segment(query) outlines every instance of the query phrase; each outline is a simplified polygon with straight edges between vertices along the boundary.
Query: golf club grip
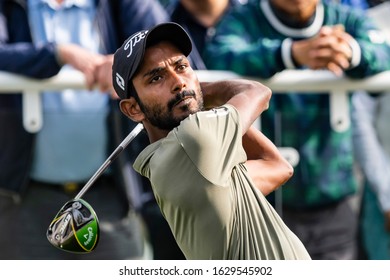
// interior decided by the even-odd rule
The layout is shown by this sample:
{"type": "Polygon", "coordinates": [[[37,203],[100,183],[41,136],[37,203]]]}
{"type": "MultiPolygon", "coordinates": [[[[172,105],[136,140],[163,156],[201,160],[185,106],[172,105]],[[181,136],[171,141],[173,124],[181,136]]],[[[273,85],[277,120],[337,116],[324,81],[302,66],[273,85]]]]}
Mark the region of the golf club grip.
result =
{"type": "Polygon", "coordinates": [[[139,123],[118,146],[107,159],[99,168],[95,173],[84,186],[76,196],[75,199],[80,199],[92,185],[108,167],[119,155],[128,145],[143,129],[143,124],[139,123]]]}

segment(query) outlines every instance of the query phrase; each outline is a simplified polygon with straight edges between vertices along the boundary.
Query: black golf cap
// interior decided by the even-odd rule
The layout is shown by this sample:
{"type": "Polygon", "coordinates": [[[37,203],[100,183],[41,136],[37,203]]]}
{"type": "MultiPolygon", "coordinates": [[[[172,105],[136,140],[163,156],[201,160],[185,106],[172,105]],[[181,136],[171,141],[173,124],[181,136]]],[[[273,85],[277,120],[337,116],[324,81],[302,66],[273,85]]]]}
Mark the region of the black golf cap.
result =
{"type": "Polygon", "coordinates": [[[185,56],[189,55],[192,49],[191,39],[185,30],[178,24],[172,22],[168,22],[157,25],[149,30],[143,30],[131,35],[115,53],[112,69],[113,86],[116,92],[121,99],[129,98],[133,94],[135,90],[131,80],[142,62],[144,57],[145,49],[162,41],[169,41],[175,45],[185,56]]]}

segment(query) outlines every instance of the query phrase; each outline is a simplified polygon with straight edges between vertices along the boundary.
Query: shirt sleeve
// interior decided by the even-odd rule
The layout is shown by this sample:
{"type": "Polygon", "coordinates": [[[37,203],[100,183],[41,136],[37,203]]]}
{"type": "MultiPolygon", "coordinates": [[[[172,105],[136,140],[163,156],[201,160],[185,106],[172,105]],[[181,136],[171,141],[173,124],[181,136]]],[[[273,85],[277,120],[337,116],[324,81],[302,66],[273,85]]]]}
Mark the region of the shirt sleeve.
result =
{"type": "Polygon", "coordinates": [[[231,175],[232,169],[238,164],[246,161],[246,155],[242,145],[242,139],[241,126],[238,112],[233,106],[225,105],[225,106],[192,115],[183,122],[176,135],[187,155],[197,168],[204,178],[216,185],[224,186],[228,185],[231,175]]]}

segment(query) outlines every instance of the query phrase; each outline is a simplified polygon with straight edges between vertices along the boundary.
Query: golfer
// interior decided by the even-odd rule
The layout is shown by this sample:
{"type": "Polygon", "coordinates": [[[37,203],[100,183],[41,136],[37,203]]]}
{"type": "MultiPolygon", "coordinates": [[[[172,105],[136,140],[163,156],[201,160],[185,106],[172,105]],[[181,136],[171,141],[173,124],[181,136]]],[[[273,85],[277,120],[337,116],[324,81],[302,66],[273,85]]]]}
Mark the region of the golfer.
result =
{"type": "Polygon", "coordinates": [[[236,259],[311,259],[299,239],[290,231],[264,196],[278,188],[293,175],[292,167],[279,153],[276,147],[259,131],[251,125],[268,106],[271,95],[270,89],[257,82],[245,80],[233,80],[200,84],[187,58],[192,48],[190,36],[176,23],[163,23],[149,30],[141,31],[129,37],[114,55],[113,72],[114,88],[121,99],[119,108],[129,118],[144,125],[151,144],[140,153],[134,164],[135,170],[150,180],[156,200],[173,233],[178,244],[187,259],[213,260],[236,259]]]}

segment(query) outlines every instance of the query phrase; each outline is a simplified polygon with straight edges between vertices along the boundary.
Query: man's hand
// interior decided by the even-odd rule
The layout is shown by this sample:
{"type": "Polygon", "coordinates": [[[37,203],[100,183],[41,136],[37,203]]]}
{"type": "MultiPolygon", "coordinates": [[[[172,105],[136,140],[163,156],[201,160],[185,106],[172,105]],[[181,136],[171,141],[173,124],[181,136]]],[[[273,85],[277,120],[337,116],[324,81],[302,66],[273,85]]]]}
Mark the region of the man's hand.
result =
{"type": "Polygon", "coordinates": [[[116,93],[113,87],[112,80],[112,73],[113,55],[106,55],[103,60],[101,64],[97,67],[95,75],[95,79],[98,85],[100,91],[110,93],[111,97],[114,99],[119,99],[119,97],[116,93]]]}
{"type": "Polygon", "coordinates": [[[78,45],[70,44],[63,44],[57,46],[57,52],[58,58],[62,64],[68,64],[72,66],[83,73],[85,77],[88,89],[90,90],[97,85],[100,91],[105,93],[109,93],[113,99],[117,99],[119,98],[114,89],[112,83],[112,71],[113,55],[103,55],[91,52],[78,45]]]}
{"type": "Polygon", "coordinates": [[[92,89],[97,81],[95,76],[96,68],[104,62],[104,56],[99,54],[93,53],[87,50],[80,46],[73,44],[62,44],[57,46],[57,54],[58,58],[62,64],[68,64],[72,66],[76,69],[82,72],[85,76],[86,81],[88,89],[92,89]]]}
{"type": "Polygon", "coordinates": [[[345,32],[342,26],[337,26],[331,27],[323,26],[318,35],[310,39],[293,42],[291,52],[293,59],[301,66],[306,66],[311,69],[316,70],[323,69],[327,69],[338,75],[342,75],[345,69],[349,68],[352,55],[352,50],[350,46],[350,43],[353,38],[345,32]]]}

